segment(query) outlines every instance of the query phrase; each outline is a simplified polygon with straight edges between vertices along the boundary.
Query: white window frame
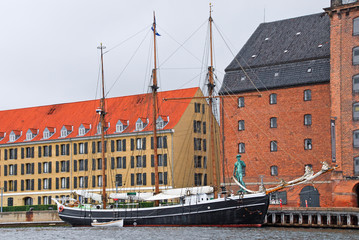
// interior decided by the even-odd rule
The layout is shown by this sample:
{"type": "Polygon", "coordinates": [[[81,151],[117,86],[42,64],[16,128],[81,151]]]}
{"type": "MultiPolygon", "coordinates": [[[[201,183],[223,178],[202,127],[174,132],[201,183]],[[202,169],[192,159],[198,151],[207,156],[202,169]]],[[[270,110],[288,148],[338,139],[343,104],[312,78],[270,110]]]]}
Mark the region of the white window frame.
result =
{"type": "Polygon", "coordinates": [[[98,175],[97,178],[97,185],[98,187],[102,187],[103,182],[102,175],[98,175]]]}
{"type": "Polygon", "coordinates": [[[84,178],[85,177],[81,176],[79,178],[79,188],[84,188],[85,187],[85,183],[84,178]]]}
{"type": "Polygon", "coordinates": [[[43,181],[43,189],[49,189],[49,182],[48,178],[44,178],[43,181]]]}
{"type": "Polygon", "coordinates": [[[43,165],[43,173],[49,173],[49,162],[44,162],[43,165]]]}
{"type": "Polygon", "coordinates": [[[60,180],[61,180],[61,189],[66,189],[67,188],[66,183],[66,177],[62,177],[60,180]]]}
{"type": "Polygon", "coordinates": [[[79,143],[78,147],[79,145],[79,154],[84,154],[85,152],[85,144],[83,143],[79,143]]]}
{"type": "Polygon", "coordinates": [[[142,150],[143,148],[143,147],[142,144],[143,146],[142,138],[136,138],[136,150],[142,150]]]}

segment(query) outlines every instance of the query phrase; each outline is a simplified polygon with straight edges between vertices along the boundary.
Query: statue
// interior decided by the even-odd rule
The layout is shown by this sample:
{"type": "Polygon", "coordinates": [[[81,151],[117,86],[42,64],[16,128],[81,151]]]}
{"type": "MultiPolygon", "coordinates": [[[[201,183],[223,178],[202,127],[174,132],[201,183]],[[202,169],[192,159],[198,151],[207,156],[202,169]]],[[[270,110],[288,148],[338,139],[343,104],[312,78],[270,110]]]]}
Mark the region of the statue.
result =
{"type": "MultiPolygon", "coordinates": [[[[239,154],[235,157],[237,158],[237,162],[234,165],[234,170],[233,175],[238,181],[241,185],[245,187],[245,183],[243,181],[243,171],[246,166],[246,164],[241,159],[241,155],[239,154]]],[[[245,192],[245,190],[241,188],[240,189],[238,192],[245,192]]]]}

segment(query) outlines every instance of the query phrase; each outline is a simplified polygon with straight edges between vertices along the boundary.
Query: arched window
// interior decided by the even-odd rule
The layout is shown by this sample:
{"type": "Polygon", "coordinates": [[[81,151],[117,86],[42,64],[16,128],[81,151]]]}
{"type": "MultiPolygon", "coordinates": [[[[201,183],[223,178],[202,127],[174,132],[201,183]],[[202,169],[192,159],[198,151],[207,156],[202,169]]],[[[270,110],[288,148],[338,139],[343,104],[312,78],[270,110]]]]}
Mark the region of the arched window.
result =
{"type": "Polygon", "coordinates": [[[359,47],[355,47],[354,49],[353,47],[353,65],[358,65],[359,63],[359,47]]]}
{"type": "Polygon", "coordinates": [[[359,35],[359,16],[357,19],[356,17],[353,21],[353,35],[359,35]]]}

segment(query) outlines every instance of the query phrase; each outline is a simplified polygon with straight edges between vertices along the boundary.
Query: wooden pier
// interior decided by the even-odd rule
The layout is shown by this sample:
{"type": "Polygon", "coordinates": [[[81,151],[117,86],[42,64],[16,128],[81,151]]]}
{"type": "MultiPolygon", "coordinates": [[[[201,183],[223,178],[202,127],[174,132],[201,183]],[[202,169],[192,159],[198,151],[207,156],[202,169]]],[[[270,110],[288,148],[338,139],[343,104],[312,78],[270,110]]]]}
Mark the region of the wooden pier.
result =
{"type": "Polygon", "coordinates": [[[359,229],[359,208],[270,208],[265,218],[264,226],[289,227],[308,227],[331,228],[348,228],[359,229]]]}

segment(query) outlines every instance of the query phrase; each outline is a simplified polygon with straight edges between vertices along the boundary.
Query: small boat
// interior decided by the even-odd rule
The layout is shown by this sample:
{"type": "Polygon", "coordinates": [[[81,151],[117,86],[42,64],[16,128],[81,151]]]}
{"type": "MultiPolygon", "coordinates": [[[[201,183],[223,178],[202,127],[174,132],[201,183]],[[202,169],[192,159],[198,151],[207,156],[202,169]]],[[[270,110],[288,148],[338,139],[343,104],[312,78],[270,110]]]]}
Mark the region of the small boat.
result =
{"type": "Polygon", "coordinates": [[[97,220],[94,220],[91,224],[91,226],[96,227],[123,227],[123,219],[120,220],[107,222],[97,222],[97,220]]]}

